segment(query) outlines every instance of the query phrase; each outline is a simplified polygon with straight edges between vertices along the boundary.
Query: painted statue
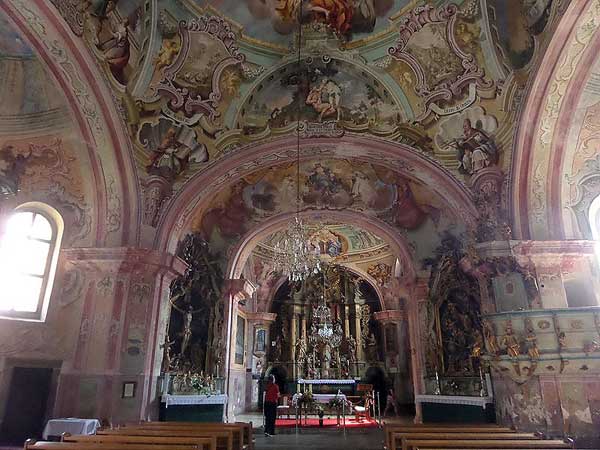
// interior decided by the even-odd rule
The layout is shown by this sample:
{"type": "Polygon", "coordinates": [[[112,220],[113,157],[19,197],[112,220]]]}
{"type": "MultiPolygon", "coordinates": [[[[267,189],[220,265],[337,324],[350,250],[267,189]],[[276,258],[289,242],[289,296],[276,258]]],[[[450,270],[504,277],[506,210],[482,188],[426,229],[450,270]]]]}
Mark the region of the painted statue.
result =
{"type": "Polygon", "coordinates": [[[124,70],[129,62],[130,54],[130,46],[128,30],[129,22],[127,17],[117,24],[114,30],[112,30],[109,39],[97,45],[98,49],[102,52],[103,58],[107,64],[111,72],[117,81],[122,84],[127,84],[124,75],[124,70]]]}
{"type": "Polygon", "coordinates": [[[509,320],[506,325],[505,333],[500,344],[506,348],[507,355],[513,358],[517,358],[520,354],[520,345],[517,338],[514,334],[512,324],[509,320]]]}

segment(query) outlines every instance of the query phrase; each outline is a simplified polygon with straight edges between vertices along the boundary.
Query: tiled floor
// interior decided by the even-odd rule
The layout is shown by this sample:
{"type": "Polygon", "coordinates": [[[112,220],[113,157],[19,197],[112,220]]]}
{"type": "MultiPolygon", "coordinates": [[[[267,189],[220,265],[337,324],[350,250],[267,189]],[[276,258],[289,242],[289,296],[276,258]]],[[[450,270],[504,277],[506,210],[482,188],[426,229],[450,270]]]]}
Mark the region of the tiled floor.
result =
{"type": "Polygon", "coordinates": [[[359,429],[347,430],[345,434],[342,430],[330,430],[328,429],[318,430],[312,429],[302,429],[297,432],[293,429],[280,429],[275,436],[267,437],[257,431],[256,436],[256,450],[265,450],[269,449],[278,450],[304,450],[308,449],[313,450],[380,450],[383,446],[383,433],[381,429],[359,429]]]}

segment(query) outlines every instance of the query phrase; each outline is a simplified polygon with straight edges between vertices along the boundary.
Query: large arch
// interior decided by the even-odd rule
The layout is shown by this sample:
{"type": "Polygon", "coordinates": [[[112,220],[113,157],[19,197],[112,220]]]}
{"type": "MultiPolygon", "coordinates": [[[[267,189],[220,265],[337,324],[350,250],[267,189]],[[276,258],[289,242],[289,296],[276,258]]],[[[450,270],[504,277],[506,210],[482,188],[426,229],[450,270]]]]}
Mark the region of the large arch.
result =
{"type": "Polygon", "coordinates": [[[62,91],[83,141],[92,166],[90,183],[97,187],[94,209],[97,217],[96,223],[95,246],[107,246],[131,245],[138,242],[140,207],[137,177],[130,149],[131,143],[115,104],[109,100],[113,97],[96,63],[83,43],[75,37],[56,9],[48,2],[32,2],[20,0],[0,1],[0,8],[22,34],[25,40],[34,48],[62,91]]]}
{"type": "Polygon", "coordinates": [[[600,1],[573,0],[559,23],[534,79],[530,86],[526,103],[522,111],[515,140],[515,150],[512,163],[512,181],[511,185],[512,215],[515,237],[523,239],[561,239],[578,237],[565,228],[565,209],[570,206],[562,194],[565,181],[565,160],[569,150],[568,146],[569,132],[573,119],[573,111],[583,95],[583,88],[600,48],[600,1]]]}
{"type": "MultiPolygon", "coordinates": [[[[444,200],[454,213],[468,225],[474,225],[478,212],[474,205],[471,192],[455,178],[452,174],[426,155],[400,143],[391,143],[382,139],[347,134],[343,137],[335,139],[327,138],[306,139],[301,145],[301,161],[324,158],[339,159],[351,158],[385,166],[396,171],[408,179],[414,180],[427,186],[444,200]]],[[[158,226],[155,248],[173,251],[184,233],[188,230],[192,215],[204,207],[216,192],[226,188],[244,176],[258,169],[295,161],[297,140],[293,135],[262,143],[251,144],[233,153],[215,161],[200,173],[196,174],[170,202],[162,216],[158,226]]]]}
{"type": "MultiPolygon", "coordinates": [[[[358,226],[382,237],[390,245],[392,253],[401,261],[402,265],[408,269],[406,276],[409,279],[414,279],[416,273],[408,246],[400,234],[387,224],[380,220],[372,218],[366,215],[351,211],[330,211],[310,210],[299,213],[300,217],[309,221],[334,220],[358,226]]],[[[294,213],[287,213],[278,215],[267,220],[247,233],[231,251],[227,271],[228,278],[238,279],[250,254],[259,242],[267,236],[287,227],[294,213]]]]}

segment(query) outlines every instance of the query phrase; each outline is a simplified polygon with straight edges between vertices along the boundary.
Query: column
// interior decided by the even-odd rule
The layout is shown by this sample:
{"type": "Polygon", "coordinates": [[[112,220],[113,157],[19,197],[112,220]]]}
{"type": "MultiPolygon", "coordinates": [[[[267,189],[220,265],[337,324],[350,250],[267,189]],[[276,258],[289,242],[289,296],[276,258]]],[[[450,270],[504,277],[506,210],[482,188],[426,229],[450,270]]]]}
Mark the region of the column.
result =
{"type": "Polygon", "coordinates": [[[307,343],[307,327],[306,314],[304,313],[302,313],[301,318],[301,336],[305,343],[307,343]]]}
{"type": "Polygon", "coordinates": [[[357,361],[364,361],[364,353],[362,339],[362,334],[360,314],[360,305],[356,304],[354,306],[354,314],[356,334],[355,338],[357,346],[357,361]]]}
{"type": "Polygon", "coordinates": [[[349,307],[348,305],[344,305],[344,323],[343,321],[344,327],[344,337],[347,338],[350,336],[350,326],[349,311],[349,307]]]}
{"type": "MultiPolygon", "coordinates": [[[[424,393],[424,384],[425,366],[420,325],[420,311],[423,311],[428,299],[429,286],[428,286],[429,274],[424,271],[419,273],[416,283],[413,289],[412,301],[408,302],[408,318],[410,342],[411,368],[413,383],[413,387],[415,398],[419,395],[424,393]]],[[[416,412],[414,421],[417,423],[422,423],[422,415],[421,404],[415,401],[416,412]]]]}
{"type": "Polygon", "coordinates": [[[290,337],[291,347],[290,351],[293,376],[294,379],[297,379],[296,349],[297,326],[298,320],[298,315],[296,312],[294,306],[294,311],[292,314],[291,318],[290,337]]]}

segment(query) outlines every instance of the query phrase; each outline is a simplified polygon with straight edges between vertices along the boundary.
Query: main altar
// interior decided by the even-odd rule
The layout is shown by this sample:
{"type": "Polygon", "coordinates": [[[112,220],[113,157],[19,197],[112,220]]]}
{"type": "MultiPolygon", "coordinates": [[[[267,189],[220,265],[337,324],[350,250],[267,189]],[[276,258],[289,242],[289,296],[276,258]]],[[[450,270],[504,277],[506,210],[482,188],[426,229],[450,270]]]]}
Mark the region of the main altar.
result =
{"type": "Polygon", "coordinates": [[[385,359],[381,357],[383,350],[380,325],[373,317],[379,306],[376,295],[364,281],[341,266],[326,263],[320,273],[308,277],[304,281],[285,284],[275,296],[273,308],[276,318],[270,329],[269,335],[274,336],[271,347],[265,357],[265,364],[278,380],[286,397],[284,409],[295,416],[297,426],[304,426],[312,418],[334,417],[340,427],[345,425],[347,415],[354,417],[357,406],[360,411],[367,401],[368,417],[375,419],[378,415],[377,402],[368,401],[367,396],[375,399],[380,398],[367,378],[379,376],[381,382],[377,387],[385,396],[385,359]]]}

